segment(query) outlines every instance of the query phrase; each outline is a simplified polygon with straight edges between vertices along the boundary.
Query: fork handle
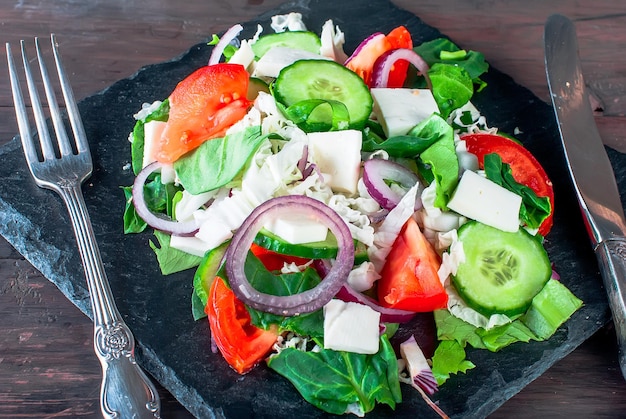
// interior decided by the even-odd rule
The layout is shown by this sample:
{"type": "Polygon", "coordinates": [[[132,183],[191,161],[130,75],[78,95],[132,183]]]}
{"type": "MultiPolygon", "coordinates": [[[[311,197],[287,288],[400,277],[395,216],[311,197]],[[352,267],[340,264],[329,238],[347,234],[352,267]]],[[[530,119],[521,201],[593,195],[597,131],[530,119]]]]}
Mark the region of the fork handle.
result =
{"type": "Polygon", "coordinates": [[[103,373],[100,395],[100,402],[102,413],[105,418],[160,418],[160,401],[156,389],[135,360],[135,340],[116,307],[107,278],[88,212],[83,198],[80,181],[72,184],[64,185],[58,191],[63,198],[68,209],[84,268],[91,300],[94,324],[94,349],[102,367],[103,373]]]}

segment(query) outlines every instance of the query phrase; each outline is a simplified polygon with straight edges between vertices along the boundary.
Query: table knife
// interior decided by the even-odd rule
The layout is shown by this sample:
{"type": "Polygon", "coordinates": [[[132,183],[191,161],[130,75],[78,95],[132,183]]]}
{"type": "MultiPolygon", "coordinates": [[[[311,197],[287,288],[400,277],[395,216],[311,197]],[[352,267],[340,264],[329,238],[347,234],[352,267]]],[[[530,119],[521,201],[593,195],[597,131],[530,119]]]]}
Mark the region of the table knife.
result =
{"type": "Polygon", "coordinates": [[[588,234],[599,265],[614,321],[619,349],[619,362],[622,374],[626,379],[626,223],[617,185],[611,164],[595,123],[579,59],[578,45],[575,27],[571,20],[564,16],[556,14],[547,19],[544,33],[546,74],[552,102],[569,171],[578,200],[588,234]]]}

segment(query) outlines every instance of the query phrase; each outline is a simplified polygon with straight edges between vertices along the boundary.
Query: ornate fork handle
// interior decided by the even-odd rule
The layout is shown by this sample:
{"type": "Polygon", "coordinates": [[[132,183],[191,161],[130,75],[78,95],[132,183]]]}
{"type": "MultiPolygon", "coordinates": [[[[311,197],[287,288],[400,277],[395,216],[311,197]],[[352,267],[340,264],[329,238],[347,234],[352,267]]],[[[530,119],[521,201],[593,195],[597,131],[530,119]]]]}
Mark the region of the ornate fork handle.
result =
{"type": "Polygon", "coordinates": [[[76,237],[86,276],[91,298],[94,326],[94,349],[103,369],[103,376],[100,397],[103,416],[110,418],[159,418],[160,404],[156,389],[135,361],[135,343],[133,335],[123,320],[115,305],[82,193],[80,179],[75,181],[67,181],[54,188],[62,197],[69,211],[71,221],[76,237]]]}

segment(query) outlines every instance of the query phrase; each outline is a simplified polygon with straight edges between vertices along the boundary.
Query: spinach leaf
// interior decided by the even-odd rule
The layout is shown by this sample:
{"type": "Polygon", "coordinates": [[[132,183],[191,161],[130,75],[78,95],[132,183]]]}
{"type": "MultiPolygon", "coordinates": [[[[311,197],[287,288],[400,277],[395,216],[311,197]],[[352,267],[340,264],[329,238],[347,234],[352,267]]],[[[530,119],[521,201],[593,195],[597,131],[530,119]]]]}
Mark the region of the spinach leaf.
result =
{"type": "MultiPolygon", "coordinates": [[[[151,180],[144,185],[144,198],[148,207],[152,212],[165,214],[172,217],[173,199],[180,190],[180,188],[172,184],[162,184],[160,174],[156,174],[151,176],[151,180]]],[[[124,215],[124,234],[143,232],[147,226],[144,220],[139,217],[132,202],[132,186],[122,187],[126,200],[124,215]]]]}
{"type": "Polygon", "coordinates": [[[377,354],[369,355],[323,349],[318,352],[306,352],[291,348],[284,349],[268,360],[268,366],[289,380],[309,403],[329,413],[342,414],[355,407],[365,413],[374,409],[376,403],[384,403],[393,408],[402,400],[399,381],[396,356],[387,337],[383,335],[380,340],[380,349],[377,354]]]}
{"type": "Polygon", "coordinates": [[[538,228],[546,218],[548,218],[551,212],[551,204],[548,197],[540,197],[529,187],[517,182],[514,178],[509,164],[503,163],[500,156],[495,153],[491,153],[484,156],[484,168],[487,178],[510,191],[522,196],[522,204],[520,210],[520,217],[523,223],[528,227],[532,229],[538,228]]]}
{"type": "Polygon", "coordinates": [[[132,186],[128,186],[126,187],[122,187],[126,201],[125,206],[123,217],[123,224],[124,234],[138,233],[144,231],[147,227],[147,223],[138,215],[132,202],[132,186]]]}
{"type": "Polygon", "coordinates": [[[150,239],[149,244],[156,255],[162,274],[167,275],[192,268],[197,267],[200,263],[202,258],[170,247],[170,237],[168,234],[155,230],[154,235],[158,242],[158,246],[150,239]]]}
{"type": "Polygon", "coordinates": [[[193,151],[177,160],[174,164],[174,168],[184,188],[192,194],[198,194],[219,188],[227,184],[236,177],[263,141],[267,139],[267,135],[262,135],[260,126],[255,126],[227,136],[206,141],[193,151]]]}

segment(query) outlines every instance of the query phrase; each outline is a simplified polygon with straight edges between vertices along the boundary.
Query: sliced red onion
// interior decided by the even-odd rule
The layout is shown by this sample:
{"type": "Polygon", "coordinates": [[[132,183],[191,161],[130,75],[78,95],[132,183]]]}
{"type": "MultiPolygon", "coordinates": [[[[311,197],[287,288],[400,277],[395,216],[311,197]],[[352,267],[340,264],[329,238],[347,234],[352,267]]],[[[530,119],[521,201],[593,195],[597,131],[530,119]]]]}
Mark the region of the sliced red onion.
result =
{"type": "Polygon", "coordinates": [[[371,159],[364,162],[363,167],[363,181],[369,194],[383,209],[392,210],[400,201],[403,196],[389,187],[386,181],[391,181],[399,184],[407,190],[414,186],[419,180],[418,176],[410,170],[398,163],[392,161],[381,159],[371,159]]]}
{"type": "Polygon", "coordinates": [[[384,33],[379,32],[375,32],[363,40],[357,47],[350,57],[345,61],[344,65],[346,65],[358,56],[361,51],[366,48],[370,43],[369,47],[371,47],[374,42],[379,42],[381,37],[385,37],[384,33]]]}
{"type": "Polygon", "coordinates": [[[246,304],[258,310],[285,316],[291,316],[314,311],[320,308],[333,298],[346,281],[354,263],[354,243],[347,225],[339,215],[325,204],[315,199],[300,195],[290,195],[271,199],[256,207],[234,235],[225,256],[226,262],[226,270],[231,288],[237,297],[246,304]],[[291,214],[296,213],[322,223],[328,227],[337,240],[338,252],[335,262],[321,282],[314,288],[292,296],[277,296],[259,292],[249,282],[245,274],[244,267],[250,246],[259,230],[269,221],[285,213],[291,214]]]}
{"type": "Polygon", "coordinates": [[[213,49],[207,65],[213,65],[219,63],[220,60],[227,45],[231,43],[231,41],[235,39],[243,29],[242,25],[236,24],[226,31],[218,42],[213,49]]]}
{"type": "Polygon", "coordinates": [[[373,299],[353,289],[350,285],[346,284],[340,290],[337,294],[336,297],[346,302],[354,302],[366,305],[381,314],[381,322],[390,323],[404,323],[409,321],[417,314],[414,312],[408,311],[384,307],[380,305],[373,299]]]}
{"type": "Polygon", "coordinates": [[[402,358],[406,361],[408,371],[411,376],[412,382],[430,395],[434,394],[438,389],[437,382],[427,361],[414,336],[412,336],[400,345],[400,350],[402,358]]]}
{"type": "Polygon", "coordinates": [[[142,169],[135,179],[132,190],[132,198],[133,204],[138,215],[151,227],[157,230],[165,232],[173,235],[188,236],[195,234],[198,230],[198,223],[194,220],[182,222],[174,221],[162,214],[156,214],[150,211],[146,203],[144,193],[144,186],[146,181],[150,174],[160,169],[165,164],[158,162],[153,162],[142,169]]]}
{"type": "Polygon", "coordinates": [[[374,64],[372,76],[372,87],[379,88],[384,88],[388,87],[388,83],[389,75],[395,63],[399,60],[404,60],[415,66],[419,73],[425,77],[428,87],[432,87],[428,74],[429,67],[425,60],[418,54],[414,50],[406,48],[398,48],[386,52],[379,57],[377,59],[374,64]]]}

